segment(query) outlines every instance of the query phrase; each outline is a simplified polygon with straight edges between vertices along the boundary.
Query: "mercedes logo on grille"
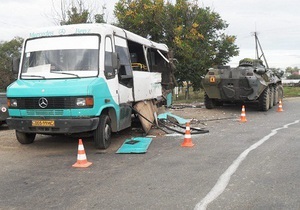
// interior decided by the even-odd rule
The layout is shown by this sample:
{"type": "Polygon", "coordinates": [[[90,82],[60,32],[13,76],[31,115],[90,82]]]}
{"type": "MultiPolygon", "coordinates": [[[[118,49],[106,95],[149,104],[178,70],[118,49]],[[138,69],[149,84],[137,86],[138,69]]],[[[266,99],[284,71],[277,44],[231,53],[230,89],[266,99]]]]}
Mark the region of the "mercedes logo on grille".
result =
{"type": "Polygon", "coordinates": [[[48,100],[45,98],[43,97],[39,99],[38,102],[39,107],[44,108],[46,108],[48,105],[48,100]]]}

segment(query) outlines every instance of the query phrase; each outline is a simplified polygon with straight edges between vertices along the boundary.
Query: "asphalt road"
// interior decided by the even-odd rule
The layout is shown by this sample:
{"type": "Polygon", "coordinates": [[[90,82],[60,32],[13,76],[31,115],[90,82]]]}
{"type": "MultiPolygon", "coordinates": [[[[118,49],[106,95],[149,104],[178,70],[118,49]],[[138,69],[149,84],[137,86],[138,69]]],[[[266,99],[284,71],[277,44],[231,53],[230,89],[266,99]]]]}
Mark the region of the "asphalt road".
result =
{"type": "Polygon", "coordinates": [[[130,130],[114,135],[114,142],[108,150],[103,151],[94,149],[92,139],[84,139],[84,146],[88,160],[93,163],[89,168],[80,169],[71,167],[76,162],[78,141],[74,139],[65,137],[55,137],[38,135],[34,143],[30,145],[21,145],[17,142],[13,131],[4,127],[0,127],[0,209],[134,209],[290,209],[300,209],[300,122],[300,98],[285,99],[283,105],[284,112],[276,112],[277,106],[267,112],[258,112],[253,105],[246,106],[247,123],[239,123],[239,117],[241,110],[239,106],[226,106],[212,110],[208,110],[201,108],[188,108],[170,111],[176,114],[188,118],[194,118],[193,122],[198,122],[197,126],[204,126],[211,131],[207,134],[192,135],[192,140],[195,146],[191,148],[184,148],[180,146],[183,140],[183,136],[164,136],[158,131],[146,154],[116,154],[115,152],[126,138],[138,133],[130,130]]]}

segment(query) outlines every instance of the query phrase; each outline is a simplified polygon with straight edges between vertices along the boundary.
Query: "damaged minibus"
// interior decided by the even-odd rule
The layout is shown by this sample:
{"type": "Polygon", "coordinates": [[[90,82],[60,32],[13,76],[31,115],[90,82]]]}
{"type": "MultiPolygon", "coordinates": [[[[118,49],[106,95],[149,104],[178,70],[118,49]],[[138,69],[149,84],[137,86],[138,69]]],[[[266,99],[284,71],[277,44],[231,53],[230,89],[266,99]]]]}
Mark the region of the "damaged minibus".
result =
{"type": "MultiPolygon", "coordinates": [[[[14,60],[13,71],[18,74],[17,80],[7,88],[7,92],[9,116],[7,123],[9,127],[16,130],[17,140],[22,144],[29,144],[33,142],[37,134],[58,135],[92,136],[97,149],[106,149],[110,145],[112,132],[117,132],[131,126],[133,110],[142,112],[153,120],[158,104],[163,104],[167,97],[172,91],[174,81],[172,71],[171,59],[169,59],[169,49],[165,44],[157,43],[125,30],[108,24],[77,24],[38,29],[32,31],[24,41],[21,58],[14,60]]],[[[146,130],[148,129],[146,123],[142,123],[146,130]]]]}

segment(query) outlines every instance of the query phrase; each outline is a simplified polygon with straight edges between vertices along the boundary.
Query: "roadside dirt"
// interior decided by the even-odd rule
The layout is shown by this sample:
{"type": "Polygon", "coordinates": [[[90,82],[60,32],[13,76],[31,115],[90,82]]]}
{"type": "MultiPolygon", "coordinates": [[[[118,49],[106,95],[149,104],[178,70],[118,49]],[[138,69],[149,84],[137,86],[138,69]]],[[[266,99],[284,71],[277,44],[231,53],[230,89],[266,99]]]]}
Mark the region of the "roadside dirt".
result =
{"type": "MultiPolygon", "coordinates": [[[[178,104],[174,105],[170,108],[164,108],[159,110],[159,113],[169,112],[170,113],[190,121],[190,126],[195,128],[199,128],[209,130],[213,124],[217,123],[223,120],[239,120],[241,111],[240,106],[236,105],[224,106],[213,109],[206,109],[203,103],[193,103],[191,104],[178,104]]],[[[162,136],[167,133],[154,126],[147,135],[162,136]]],[[[184,129],[180,131],[184,131],[184,129]]]]}

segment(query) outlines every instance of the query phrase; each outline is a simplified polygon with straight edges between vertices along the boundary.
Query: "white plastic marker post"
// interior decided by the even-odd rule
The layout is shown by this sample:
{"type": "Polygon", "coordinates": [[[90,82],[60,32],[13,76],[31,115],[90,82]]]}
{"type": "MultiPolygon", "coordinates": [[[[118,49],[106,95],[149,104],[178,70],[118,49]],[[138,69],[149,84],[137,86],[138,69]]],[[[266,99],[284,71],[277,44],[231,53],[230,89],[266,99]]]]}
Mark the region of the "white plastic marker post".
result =
{"type": "Polygon", "coordinates": [[[260,140],[251,146],[239,155],[239,156],[219,178],[216,184],[215,185],[207,195],[195,206],[194,210],[204,210],[207,208],[208,204],[212,202],[220,195],[221,195],[226,188],[229,182],[231,177],[235,172],[244,159],[247,157],[248,153],[255,149],[261,145],[271,137],[277,134],[277,131],[288,128],[288,126],[299,123],[300,121],[300,120],[297,120],[293,122],[288,124],[287,124],[282,127],[275,129],[272,130],[271,133],[264,137],[260,140]]]}

